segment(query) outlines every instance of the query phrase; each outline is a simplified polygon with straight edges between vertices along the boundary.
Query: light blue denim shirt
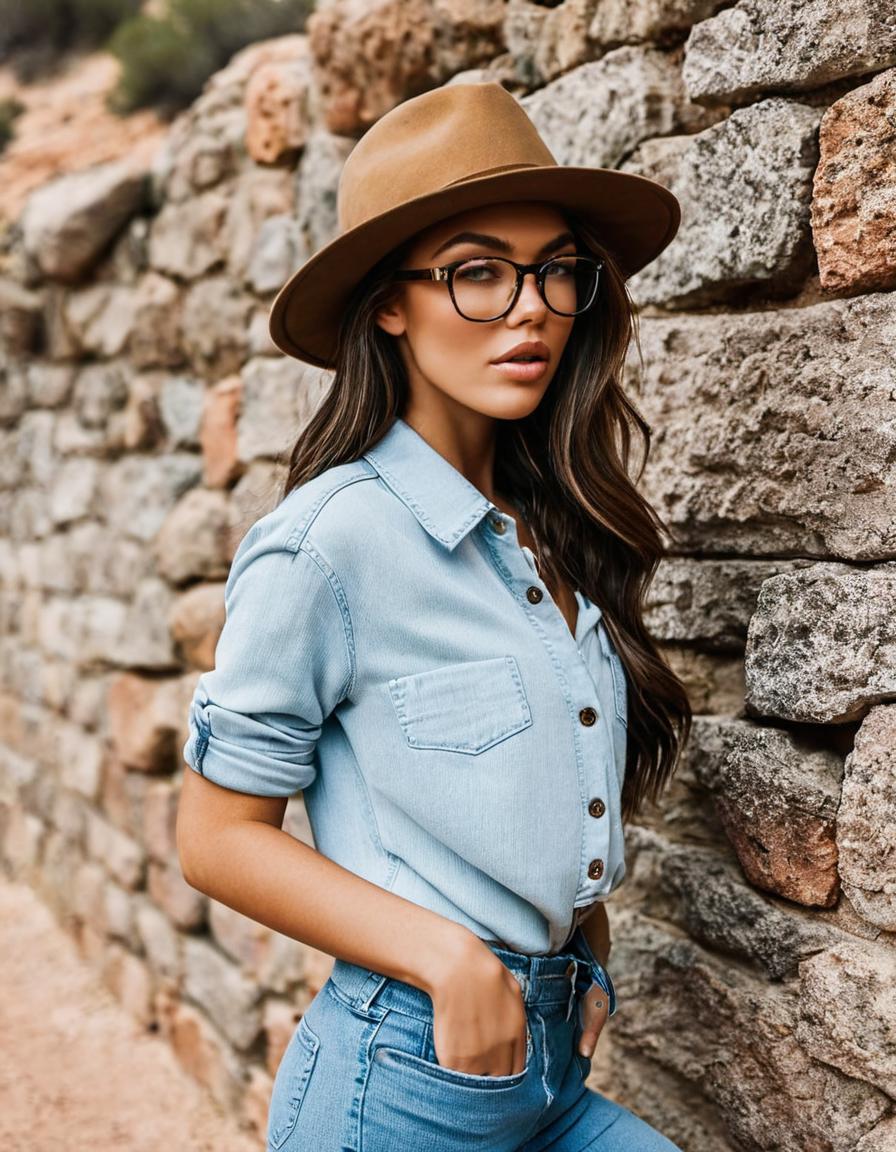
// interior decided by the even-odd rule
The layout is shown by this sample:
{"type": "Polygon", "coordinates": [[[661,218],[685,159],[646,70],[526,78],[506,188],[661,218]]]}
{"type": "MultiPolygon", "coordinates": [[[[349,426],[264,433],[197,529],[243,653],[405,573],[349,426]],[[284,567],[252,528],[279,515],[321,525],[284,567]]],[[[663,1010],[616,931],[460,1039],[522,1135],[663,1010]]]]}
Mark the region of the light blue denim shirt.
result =
{"type": "Polygon", "coordinates": [[[578,619],[574,636],[535,568],[532,552],[518,543],[515,519],[503,513],[400,417],[361,459],[331,468],[296,489],[250,528],[239,544],[225,587],[226,620],[216,648],[215,668],[199,676],[189,714],[190,736],[182,752],[188,765],[219,785],[252,795],[289,796],[302,790],[316,849],[348,870],[512,949],[538,955],[563,949],[587,906],[606,899],[626,875],[620,797],[626,765],[626,676],[596,606],[577,589],[578,619]]]}

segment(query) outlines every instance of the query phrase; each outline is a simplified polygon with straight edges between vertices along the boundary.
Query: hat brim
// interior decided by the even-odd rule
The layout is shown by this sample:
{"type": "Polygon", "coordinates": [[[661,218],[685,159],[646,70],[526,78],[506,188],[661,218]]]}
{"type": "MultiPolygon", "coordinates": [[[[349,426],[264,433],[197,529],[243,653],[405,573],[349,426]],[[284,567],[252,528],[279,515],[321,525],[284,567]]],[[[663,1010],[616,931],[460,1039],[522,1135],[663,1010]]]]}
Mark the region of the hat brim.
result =
{"type": "Polygon", "coordinates": [[[476,207],[508,201],[546,200],[579,213],[596,227],[607,250],[612,254],[626,280],[651,262],[672,241],[678,229],[681,211],[679,201],[667,187],[645,177],[612,169],[556,165],[514,170],[465,181],[414,199],[340,234],[306,261],[280,289],[270,308],[269,331],[274,344],[288,355],[318,367],[332,368],[342,312],[354,288],[368,271],[399,244],[417,232],[449,216],[476,207]]]}

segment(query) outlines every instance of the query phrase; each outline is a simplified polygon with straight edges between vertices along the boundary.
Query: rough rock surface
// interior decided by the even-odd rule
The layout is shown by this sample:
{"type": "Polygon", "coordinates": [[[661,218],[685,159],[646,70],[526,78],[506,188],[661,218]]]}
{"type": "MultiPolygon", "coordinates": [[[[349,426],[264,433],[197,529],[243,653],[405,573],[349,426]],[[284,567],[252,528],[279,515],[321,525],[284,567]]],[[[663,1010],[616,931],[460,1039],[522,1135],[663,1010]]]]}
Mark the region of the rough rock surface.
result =
{"type": "Polygon", "coordinates": [[[628,388],[654,430],[651,455],[644,473],[645,490],[656,504],[681,550],[761,556],[831,556],[854,560],[885,560],[896,555],[896,517],[892,514],[896,480],[896,395],[892,389],[896,344],[896,300],[892,294],[876,294],[788,309],[641,319],[644,376],[634,352],[629,359],[628,388]]]}
{"type": "Polygon", "coordinates": [[[515,73],[520,82],[531,88],[545,84],[571,69],[623,45],[670,40],[685,33],[691,25],[712,15],[724,0],[566,0],[560,3],[544,5],[527,0],[509,0],[504,25],[504,37],[515,73]]]}
{"type": "Polygon", "coordinates": [[[621,166],[625,169],[669,186],[682,203],[682,222],[677,236],[658,258],[630,280],[637,301],[677,308],[736,299],[759,288],[773,296],[790,295],[813,269],[815,258],[811,242],[810,209],[821,110],[799,102],[774,97],[737,111],[696,135],[650,141],[621,166]]]}
{"type": "Polygon", "coordinates": [[[856,735],[853,749],[846,758],[842,793],[837,818],[837,833],[840,876],[847,896],[865,920],[888,932],[896,932],[896,708],[891,704],[871,708],[856,735]]]}
{"type": "Polygon", "coordinates": [[[852,1077],[875,1085],[892,1097],[896,1093],[896,949],[889,943],[874,947],[854,942],[842,942],[802,962],[797,1038],[812,1056],[852,1077]]]}
{"type": "Polygon", "coordinates": [[[842,78],[896,65],[896,15],[890,0],[809,0],[740,0],[736,4],[693,26],[687,41],[683,77],[692,98],[698,102],[743,102],[769,91],[803,91],[842,78]]]}
{"type": "Polygon", "coordinates": [[[896,563],[891,562],[868,569],[841,564],[818,564],[796,572],[771,577],[761,586],[756,609],[749,626],[745,659],[746,705],[754,714],[798,721],[837,724],[862,718],[870,706],[896,696],[896,630],[892,627],[896,609],[896,563]]]}
{"type": "Polygon", "coordinates": [[[679,81],[680,54],[648,47],[621,47],[599,60],[581,65],[520,101],[559,164],[616,167],[645,139],[682,132],[695,132],[714,121],[715,116],[690,103],[679,81]]]}
{"type": "MultiPolygon", "coordinates": [[[[810,1056],[797,1038],[800,1010],[798,984],[770,986],[727,958],[722,961],[692,941],[629,909],[615,917],[614,976],[622,1007],[612,1022],[613,1041],[625,1052],[632,1050],[661,1062],[664,1067],[699,1087],[719,1108],[733,1146],[759,1151],[773,1147],[785,1152],[854,1152],[858,1139],[890,1114],[892,1099],[879,1088],[810,1056]],[[806,1108],[806,1097],[813,1099],[813,1108],[806,1108]]],[[[853,985],[853,1003],[875,1003],[859,982],[853,985]]],[[[874,993],[882,988],[876,980],[874,993]]]]}
{"type": "Polygon", "coordinates": [[[311,79],[310,58],[305,35],[291,38],[294,47],[288,58],[268,61],[254,70],[246,85],[246,150],[253,159],[262,164],[287,163],[294,160],[305,144],[312,114],[309,108],[311,79]]]}
{"type": "Polygon", "coordinates": [[[830,907],[837,901],[838,889],[835,814],[839,793],[841,765],[833,753],[799,754],[783,734],[770,729],[758,729],[728,756],[722,786],[715,797],[719,816],[748,879],[758,887],[804,905],[830,907]]]}
{"type": "Polygon", "coordinates": [[[651,585],[648,600],[648,622],[652,636],[667,642],[689,643],[717,651],[743,651],[750,620],[762,582],[772,575],[811,563],[810,561],[710,560],[672,556],[662,562],[651,585]]]}
{"type": "Polygon", "coordinates": [[[325,0],[317,4],[307,23],[321,123],[332,133],[359,137],[370,125],[403,100],[438,86],[460,69],[486,63],[503,49],[504,0],[325,0]]]}
{"type": "Polygon", "coordinates": [[[826,111],[820,125],[820,161],[814,177],[814,190],[811,213],[814,245],[817,250],[821,285],[827,291],[891,289],[896,285],[896,70],[889,70],[841,98],[826,111]]]}
{"type": "Polygon", "coordinates": [[[75,281],[89,270],[127,220],[141,207],[147,192],[147,169],[135,168],[127,160],[112,162],[65,175],[39,188],[29,196],[21,220],[25,248],[45,276],[65,282],[75,281]]]}
{"type": "Polygon", "coordinates": [[[4,228],[19,220],[30,193],[64,175],[127,158],[137,169],[150,165],[169,128],[153,109],[141,109],[125,117],[112,112],[106,104],[107,96],[118,80],[120,65],[115,58],[101,51],[75,55],[47,78],[23,84],[10,64],[0,65],[0,101],[16,100],[24,109],[13,123],[13,137],[0,153],[0,227],[4,228]]]}

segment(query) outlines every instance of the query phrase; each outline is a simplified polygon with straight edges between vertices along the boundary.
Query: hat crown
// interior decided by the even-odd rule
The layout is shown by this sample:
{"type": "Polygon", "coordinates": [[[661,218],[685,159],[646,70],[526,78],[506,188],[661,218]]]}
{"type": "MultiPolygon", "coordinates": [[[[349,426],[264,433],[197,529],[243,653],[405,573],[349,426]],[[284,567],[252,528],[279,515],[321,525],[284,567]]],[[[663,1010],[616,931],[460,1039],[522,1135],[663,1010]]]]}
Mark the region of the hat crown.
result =
{"type": "Polygon", "coordinates": [[[343,233],[414,198],[441,191],[454,184],[503,171],[538,166],[557,166],[555,159],[517,99],[495,80],[478,83],[450,84],[412,98],[393,108],[368,129],[345,159],[337,190],[338,229],[343,233]]]}

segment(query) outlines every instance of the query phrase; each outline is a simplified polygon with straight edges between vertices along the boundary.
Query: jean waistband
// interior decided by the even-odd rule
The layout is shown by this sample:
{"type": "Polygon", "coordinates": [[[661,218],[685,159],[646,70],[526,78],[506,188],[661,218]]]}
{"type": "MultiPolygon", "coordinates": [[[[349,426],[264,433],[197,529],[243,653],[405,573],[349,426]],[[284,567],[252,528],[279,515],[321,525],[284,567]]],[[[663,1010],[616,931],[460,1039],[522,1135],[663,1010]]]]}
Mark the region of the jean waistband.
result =
{"type": "MultiPolygon", "coordinates": [[[[520,983],[524,1004],[544,1008],[562,1005],[568,1018],[574,1004],[577,986],[590,982],[587,959],[576,944],[574,936],[566,951],[550,955],[531,955],[510,950],[487,940],[482,941],[505,965],[520,983]]],[[[425,1018],[432,1013],[432,1002],[428,993],[413,985],[337,958],[332,969],[331,980],[344,998],[361,1011],[367,1011],[375,1004],[425,1018]]]]}

